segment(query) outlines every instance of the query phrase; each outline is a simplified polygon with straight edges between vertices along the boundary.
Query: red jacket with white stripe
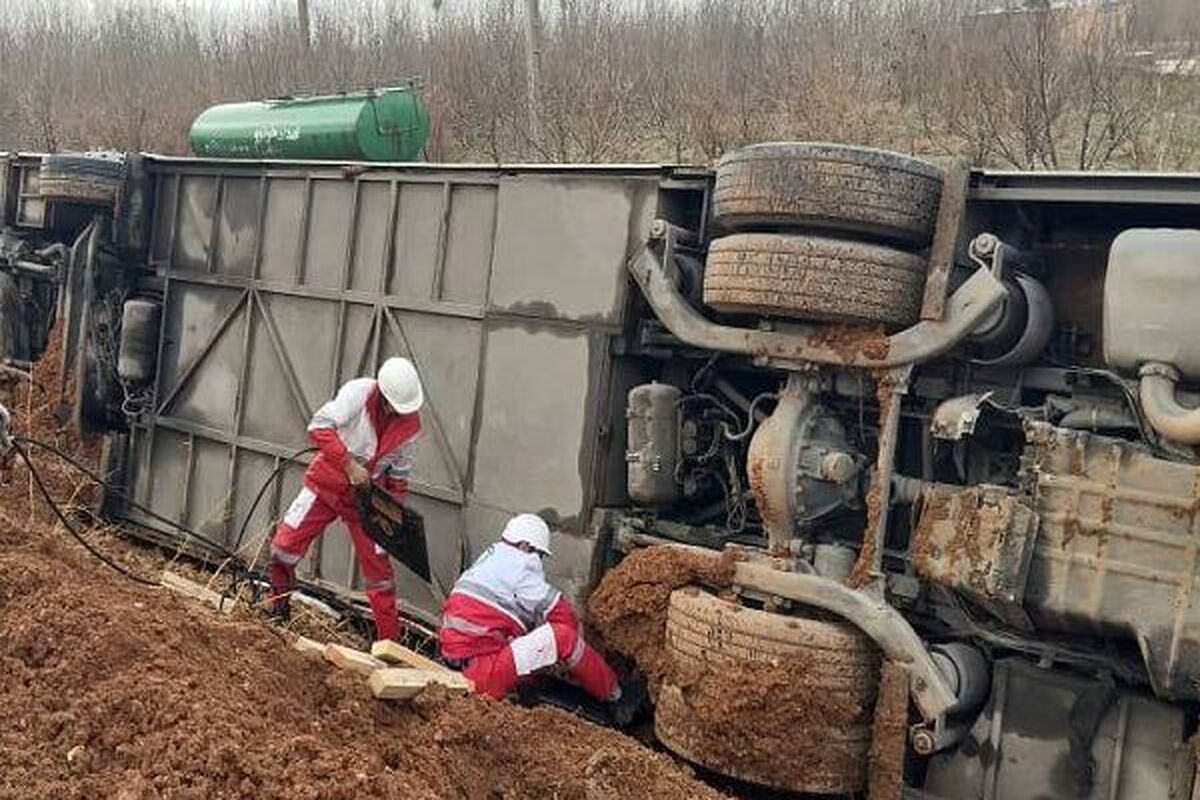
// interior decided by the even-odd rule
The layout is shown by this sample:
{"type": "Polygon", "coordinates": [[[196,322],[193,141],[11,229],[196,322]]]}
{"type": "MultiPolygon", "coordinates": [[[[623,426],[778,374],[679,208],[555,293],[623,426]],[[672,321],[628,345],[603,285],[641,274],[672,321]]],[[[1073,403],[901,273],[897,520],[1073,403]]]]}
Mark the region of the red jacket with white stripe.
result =
{"type": "Polygon", "coordinates": [[[345,471],[351,457],[363,464],[376,482],[400,500],[406,494],[412,465],[414,443],[421,429],[420,415],[385,413],[385,402],[374,378],[360,378],[348,382],[340,388],[335,397],[317,410],[308,428],[309,437],[320,450],[307,469],[304,480],[306,486],[328,504],[343,511],[356,507],[353,492],[345,471]]]}
{"type": "Polygon", "coordinates": [[[545,623],[568,626],[578,629],[579,623],[570,602],[546,581],[539,555],[523,551],[503,540],[490,546],[458,580],[443,607],[443,617],[439,636],[442,653],[447,658],[461,660],[493,652],[504,647],[512,640],[545,623]]]}

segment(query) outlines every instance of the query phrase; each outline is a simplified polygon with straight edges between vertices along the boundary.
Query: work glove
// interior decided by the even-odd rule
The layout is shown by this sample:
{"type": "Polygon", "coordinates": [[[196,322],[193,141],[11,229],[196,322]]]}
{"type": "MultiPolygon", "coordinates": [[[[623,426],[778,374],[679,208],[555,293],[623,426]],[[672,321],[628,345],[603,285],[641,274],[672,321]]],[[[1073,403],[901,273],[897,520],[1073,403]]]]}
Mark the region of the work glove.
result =
{"type": "Polygon", "coordinates": [[[367,469],[355,459],[349,459],[346,466],[345,471],[350,484],[356,487],[366,486],[371,482],[371,476],[367,469]]]}

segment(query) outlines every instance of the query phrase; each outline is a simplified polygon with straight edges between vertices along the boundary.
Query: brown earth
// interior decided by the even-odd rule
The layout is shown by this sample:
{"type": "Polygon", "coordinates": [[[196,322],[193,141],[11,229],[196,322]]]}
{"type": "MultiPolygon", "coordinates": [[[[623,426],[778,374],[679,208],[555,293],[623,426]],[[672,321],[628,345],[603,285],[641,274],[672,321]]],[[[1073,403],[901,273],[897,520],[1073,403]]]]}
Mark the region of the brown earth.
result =
{"type": "Polygon", "coordinates": [[[735,669],[675,669],[661,692],[656,723],[659,734],[682,754],[693,755],[715,770],[770,786],[826,792],[864,784],[871,707],[862,705],[848,693],[815,690],[804,667],[796,664],[740,662],[735,669]]]}
{"type": "MultiPolygon", "coordinates": [[[[225,618],[160,589],[139,586],[100,565],[56,527],[32,493],[26,472],[17,465],[0,491],[0,785],[0,798],[291,798],[581,798],[716,798],[722,795],[695,780],[686,767],[623,736],[556,709],[527,709],[487,699],[428,692],[409,706],[373,701],[363,681],[290,649],[284,635],[242,612],[225,618]]],[[[17,385],[0,387],[0,397],[15,413],[17,431],[95,454],[50,417],[56,392],[17,385]]],[[[101,531],[85,532],[95,545],[138,574],[152,577],[162,564],[101,531]]],[[[57,498],[81,497],[79,476],[35,455],[35,460],[57,498]]]]}
{"type": "Polygon", "coordinates": [[[903,794],[905,757],[908,733],[908,722],[910,674],[905,666],[896,662],[886,661],[882,666],[879,692],[872,724],[872,737],[868,761],[868,800],[900,800],[903,794]]]}
{"type": "Polygon", "coordinates": [[[881,327],[854,325],[839,323],[829,323],[817,326],[811,337],[812,344],[829,349],[846,361],[854,360],[861,355],[869,359],[881,361],[887,358],[890,350],[890,343],[885,332],[881,327]]]}
{"type": "Polygon", "coordinates": [[[633,660],[645,675],[652,698],[656,698],[659,687],[670,665],[665,644],[666,619],[671,591],[688,585],[702,583],[719,588],[730,585],[736,558],[730,550],[722,553],[667,547],[651,547],[633,551],[615,568],[608,571],[589,599],[588,608],[589,621],[607,648],[633,660]]]}
{"type": "Polygon", "coordinates": [[[878,473],[877,469],[872,468],[870,484],[865,501],[866,515],[860,551],[850,573],[847,577],[845,583],[852,588],[859,589],[871,583],[876,578],[874,565],[875,545],[874,532],[878,525],[882,509],[882,489],[876,477],[878,473]]]}
{"type": "Polygon", "coordinates": [[[589,605],[590,619],[609,647],[633,659],[647,677],[656,706],[656,729],[663,741],[677,753],[722,773],[769,786],[814,791],[841,791],[865,786],[876,671],[864,676],[869,692],[835,691],[813,685],[829,677],[829,666],[797,659],[765,661],[731,660],[723,669],[715,663],[688,662],[673,654],[666,641],[667,614],[672,591],[699,582],[718,588],[728,586],[735,561],[731,551],[721,554],[653,546],[633,552],[604,576],[589,605]]]}
{"type": "Polygon", "coordinates": [[[362,681],[288,649],[284,638],[251,619],[220,619],[160,590],[137,587],[82,560],[73,545],[5,527],[0,536],[0,702],[8,722],[0,731],[0,797],[214,798],[219,797],[351,798],[367,792],[382,798],[497,798],[718,797],[670,760],[621,735],[552,709],[525,709],[476,697],[427,696],[411,707],[374,702],[362,681]]]}

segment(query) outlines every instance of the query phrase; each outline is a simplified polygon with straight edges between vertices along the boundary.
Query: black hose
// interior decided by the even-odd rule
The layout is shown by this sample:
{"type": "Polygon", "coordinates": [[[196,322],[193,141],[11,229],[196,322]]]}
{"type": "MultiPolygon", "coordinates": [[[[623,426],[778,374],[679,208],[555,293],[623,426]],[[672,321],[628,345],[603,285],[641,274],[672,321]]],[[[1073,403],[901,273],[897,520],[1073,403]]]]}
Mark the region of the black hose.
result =
{"type": "MultiPolygon", "coordinates": [[[[300,457],[319,449],[314,447],[299,451],[284,460],[263,483],[244,520],[232,551],[183,525],[159,514],[132,499],[125,491],[112,486],[88,466],[56,446],[23,436],[12,436],[13,447],[26,465],[42,497],[71,535],[93,556],[118,573],[141,585],[160,587],[160,583],[134,574],[93,547],[72,525],[48,490],[23,445],[30,445],[54,454],[75,468],[105,490],[121,496],[133,507],[150,517],[212,548],[227,558],[232,566],[230,586],[222,593],[223,597],[235,593],[238,585],[245,583],[254,588],[254,581],[263,579],[263,573],[251,570],[235,553],[242,540],[249,521],[269,486],[277,479],[284,467],[297,461],[300,457]]],[[[297,587],[344,613],[357,614],[361,609],[332,592],[303,580],[298,580],[297,587]]]]}
{"type": "Polygon", "coordinates": [[[284,468],[294,463],[298,463],[300,457],[309,453],[315,452],[318,448],[314,446],[298,451],[281,462],[262,484],[243,521],[233,545],[232,551],[236,554],[239,550],[250,521],[267,490],[278,478],[284,468]]]}
{"type": "Polygon", "coordinates": [[[49,492],[40,475],[34,466],[27,452],[18,441],[14,440],[12,447],[25,464],[35,484],[44,500],[73,538],[93,556],[111,569],[138,584],[157,587],[158,583],[135,574],[107,556],[93,546],[78,532],[49,492]]]}
{"type": "Polygon", "coordinates": [[[225,558],[236,558],[236,552],[228,549],[221,544],[183,525],[157,513],[137,502],[126,492],[112,486],[89,467],[56,446],[23,436],[13,436],[13,442],[32,445],[55,455],[78,470],[99,486],[122,497],[129,505],[157,521],[163,523],[211,548],[225,558]]]}

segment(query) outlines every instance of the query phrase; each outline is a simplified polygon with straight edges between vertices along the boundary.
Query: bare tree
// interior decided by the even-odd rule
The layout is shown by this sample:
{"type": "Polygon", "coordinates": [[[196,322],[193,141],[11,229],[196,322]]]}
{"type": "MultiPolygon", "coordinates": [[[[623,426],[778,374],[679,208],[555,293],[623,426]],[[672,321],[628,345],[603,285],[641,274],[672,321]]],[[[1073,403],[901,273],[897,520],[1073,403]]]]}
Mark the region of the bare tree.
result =
{"type": "Polygon", "coordinates": [[[311,46],[311,20],[308,0],[297,0],[298,35],[303,50],[308,51],[311,46]]]}
{"type": "Polygon", "coordinates": [[[529,113],[530,135],[536,147],[542,143],[542,46],[543,36],[539,0],[524,0],[525,12],[524,16],[526,61],[527,97],[529,113]]]}
{"type": "Polygon", "coordinates": [[[87,12],[70,0],[6,0],[0,23],[0,148],[81,148],[104,146],[183,152],[190,123],[204,107],[219,101],[390,84],[420,76],[434,121],[428,156],[448,160],[707,161],[742,143],[772,139],[823,139],[894,148],[922,154],[963,154],[979,164],[1041,168],[1198,168],[1200,159],[1200,74],[1192,71],[1200,27],[1200,4],[1190,0],[1145,0],[1131,26],[1080,9],[977,16],[963,0],[700,0],[685,5],[654,0],[501,0],[444,4],[439,0],[371,0],[279,1],[250,26],[218,10],[200,14],[171,3],[104,3],[87,12]],[[305,43],[319,32],[320,50],[305,43]]]}

